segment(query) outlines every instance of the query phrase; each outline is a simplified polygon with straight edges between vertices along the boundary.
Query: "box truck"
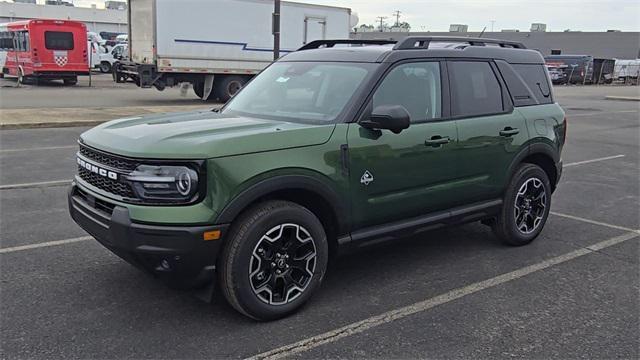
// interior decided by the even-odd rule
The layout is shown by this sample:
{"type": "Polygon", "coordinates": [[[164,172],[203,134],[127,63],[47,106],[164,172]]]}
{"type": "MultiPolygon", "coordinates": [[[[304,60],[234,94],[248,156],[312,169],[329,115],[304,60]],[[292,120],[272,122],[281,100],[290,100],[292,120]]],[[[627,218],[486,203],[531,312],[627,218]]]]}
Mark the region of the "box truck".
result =
{"type": "MultiPolygon", "coordinates": [[[[154,87],[159,90],[182,83],[191,83],[197,96],[205,100],[227,101],[252,77],[274,60],[273,18],[274,0],[130,0],[128,9],[129,61],[120,62],[113,71],[115,81],[121,82],[128,77],[134,80],[137,85],[143,88],[154,87]]],[[[284,55],[313,40],[326,39],[347,39],[351,28],[357,25],[357,17],[347,8],[288,2],[282,2],[280,14],[280,55],[284,55]]]]}

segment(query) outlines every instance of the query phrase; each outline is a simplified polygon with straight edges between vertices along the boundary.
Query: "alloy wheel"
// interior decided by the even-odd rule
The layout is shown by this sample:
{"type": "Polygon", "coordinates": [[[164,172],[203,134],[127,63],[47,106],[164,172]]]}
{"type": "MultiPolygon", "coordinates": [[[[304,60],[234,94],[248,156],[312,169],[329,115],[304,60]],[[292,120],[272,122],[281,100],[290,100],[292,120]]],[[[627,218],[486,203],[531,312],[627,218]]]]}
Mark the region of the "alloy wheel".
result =
{"type": "Polygon", "coordinates": [[[272,228],[263,235],[253,250],[249,266],[249,279],[254,294],[262,301],[271,305],[283,305],[291,302],[303,293],[311,281],[316,267],[316,247],[313,239],[308,231],[300,225],[289,223],[285,223],[272,228]]]}
{"type": "Polygon", "coordinates": [[[522,185],[516,195],[514,206],[514,216],[517,229],[524,234],[529,234],[537,230],[541,224],[544,217],[547,204],[547,196],[543,182],[537,178],[528,178],[522,185]]]}

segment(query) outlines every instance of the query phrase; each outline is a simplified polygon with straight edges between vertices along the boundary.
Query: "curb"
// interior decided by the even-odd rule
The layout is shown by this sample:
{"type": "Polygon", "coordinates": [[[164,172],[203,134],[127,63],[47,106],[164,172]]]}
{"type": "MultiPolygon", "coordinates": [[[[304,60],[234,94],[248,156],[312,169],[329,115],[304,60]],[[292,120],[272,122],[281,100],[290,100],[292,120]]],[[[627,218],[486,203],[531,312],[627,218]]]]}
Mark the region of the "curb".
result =
{"type": "Polygon", "coordinates": [[[605,99],[608,100],[631,101],[640,101],[640,97],[626,96],[605,96],[605,99]]]}
{"type": "Polygon", "coordinates": [[[9,130],[26,129],[49,128],[79,127],[84,126],[95,126],[111,120],[76,120],[78,121],[54,122],[44,122],[22,123],[0,123],[0,130],[9,130]]]}

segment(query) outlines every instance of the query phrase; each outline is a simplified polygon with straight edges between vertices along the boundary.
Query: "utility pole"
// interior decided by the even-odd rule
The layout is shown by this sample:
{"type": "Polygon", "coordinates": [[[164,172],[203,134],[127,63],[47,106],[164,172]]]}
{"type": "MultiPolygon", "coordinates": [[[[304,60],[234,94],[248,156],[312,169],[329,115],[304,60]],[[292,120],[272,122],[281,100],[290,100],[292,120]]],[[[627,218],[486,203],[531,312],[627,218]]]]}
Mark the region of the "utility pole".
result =
{"type": "Polygon", "coordinates": [[[277,60],[279,58],[280,46],[280,14],[281,0],[274,0],[274,12],[272,18],[272,31],[274,38],[274,45],[273,52],[274,60],[277,60]]]}
{"type": "Polygon", "coordinates": [[[388,18],[385,16],[378,16],[377,18],[380,22],[380,32],[383,32],[384,30],[384,20],[388,18]]]}
{"type": "Polygon", "coordinates": [[[497,20],[490,20],[491,24],[491,32],[494,32],[494,25],[496,21],[497,20]]]}
{"type": "Polygon", "coordinates": [[[399,22],[400,16],[402,12],[398,10],[395,10],[397,11],[393,11],[395,12],[393,13],[396,18],[396,22],[395,26],[398,27],[399,27],[400,23],[399,22]]]}

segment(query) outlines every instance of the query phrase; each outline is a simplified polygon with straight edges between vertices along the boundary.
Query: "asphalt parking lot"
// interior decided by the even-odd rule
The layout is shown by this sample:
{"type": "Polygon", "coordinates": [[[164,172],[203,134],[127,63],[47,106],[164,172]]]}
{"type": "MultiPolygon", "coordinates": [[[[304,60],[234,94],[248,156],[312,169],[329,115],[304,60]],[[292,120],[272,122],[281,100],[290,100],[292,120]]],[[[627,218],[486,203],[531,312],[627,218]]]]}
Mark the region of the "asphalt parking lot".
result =
{"type": "MultiPolygon", "coordinates": [[[[172,290],[120,260],[89,237],[69,218],[66,202],[66,185],[75,172],[76,138],[85,129],[75,127],[0,131],[0,358],[68,359],[73,358],[133,358],[176,359],[269,357],[326,358],[640,358],[640,208],[640,112],[639,102],[603,100],[609,92],[638,96],[638,87],[563,87],[556,90],[557,99],[566,110],[569,123],[567,144],[563,153],[564,175],[552,201],[552,213],[541,236],[529,246],[514,248],[501,245],[484,225],[474,224],[427,233],[420,236],[377,246],[336,260],[318,294],[298,314],[272,323],[257,323],[237,314],[218,293],[213,304],[204,303],[186,292],[172,290]]],[[[2,89],[3,107],[13,94],[13,89],[2,89]]],[[[102,106],[111,106],[119,100],[108,97],[102,106]]]]}

